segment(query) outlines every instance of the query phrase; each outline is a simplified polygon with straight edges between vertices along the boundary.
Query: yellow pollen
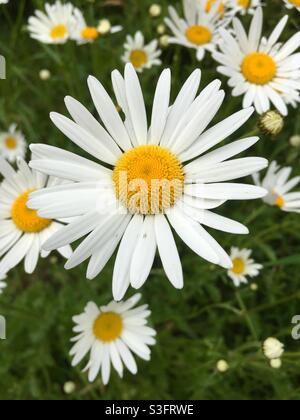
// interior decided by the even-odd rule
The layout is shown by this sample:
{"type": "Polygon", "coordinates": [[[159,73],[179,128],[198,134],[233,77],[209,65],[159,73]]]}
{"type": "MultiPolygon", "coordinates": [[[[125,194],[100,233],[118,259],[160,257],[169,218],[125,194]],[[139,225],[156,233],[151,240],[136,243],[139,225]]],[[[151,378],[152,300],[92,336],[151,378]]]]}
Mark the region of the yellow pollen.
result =
{"type": "Polygon", "coordinates": [[[99,340],[103,342],[111,342],[119,338],[122,332],[123,328],[123,321],[120,315],[116,313],[112,312],[101,313],[97,318],[94,323],[93,330],[95,337],[99,340]]]}
{"type": "Polygon", "coordinates": [[[27,204],[29,198],[29,194],[34,190],[30,190],[21,194],[14,202],[12,206],[11,212],[11,216],[14,223],[18,229],[26,233],[38,233],[51,225],[52,221],[49,219],[42,218],[38,216],[36,211],[28,208],[26,204],[27,204]]]}
{"type": "Polygon", "coordinates": [[[276,199],[275,204],[277,207],[282,208],[284,207],[285,203],[285,201],[283,197],[282,196],[278,196],[276,199]]]}
{"type": "Polygon", "coordinates": [[[244,8],[248,8],[250,5],[250,1],[252,0],[238,0],[237,3],[238,1],[238,5],[244,8]]]}
{"type": "Polygon", "coordinates": [[[275,62],[272,57],[264,53],[255,52],[250,54],[245,57],[241,65],[241,70],[246,80],[253,84],[262,85],[268,84],[275,76],[277,71],[277,67],[275,62]]]}
{"type": "Polygon", "coordinates": [[[5,139],[5,144],[6,148],[12,150],[16,149],[17,145],[17,141],[15,137],[10,136],[5,139]]]}
{"type": "Polygon", "coordinates": [[[147,54],[142,50],[133,50],[130,55],[130,61],[135,68],[138,69],[139,69],[146,64],[147,64],[148,60],[147,54]]]}
{"type": "Polygon", "coordinates": [[[85,27],[81,32],[81,37],[86,40],[94,40],[98,38],[99,34],[99,33],[95,27],[85,27]]]}
{"type": "Polygon", "coordinates": [[[212,33],[210,29],[208,27],[200,25],[194,25],[187,29],[186,34],[187,39],[193,44],[198,45],[202,45],[206,44],[210,42],[212,38],[212,33]]]}
{"type": "Polygon", "coordinates": [[[238,257],[232,260],[233,265],[232,272],[235,274],[243,274],[245,271],[246,265],[243,259],[238,257]]]}
{"type": "Polygon", "coordinates": [[[67,29],[66,25],[62,24],[60,24],[52,28],[50,35],[52,38],[52,39],[56,40],[59,39],[64,38],[67,33],[67,29]]]}
{"type": "Polygon", "coordinates": [[[184,174],[182,165],[178,158],[168,150],[159,146],[151,145],[147,145],[137,147],[128,151],[120,158],[115,167],[113,173],[113,179],[115,186],[116,195],[121,202],[131,213],[145,214],[159,214],[172,207],[175,203],[183,194],[184,180],[184,174]]]}
{"type": "Polygon", "coordinates": [[[291,4],[296,6],[299,7],[300,7],[300,0],[289,0],[289,4],[290,2],[291,4]]]}
{"type": "MultiPolygon", "coordinates": [[[[206,7],[206,12],[209,13],[214,5],[218,0],[207,0],[206,7]]],[[[225,10],[225,7],[223,3],[221,2],[219,2],[218,12],[219,14],[223,14],[225,10]]]]}

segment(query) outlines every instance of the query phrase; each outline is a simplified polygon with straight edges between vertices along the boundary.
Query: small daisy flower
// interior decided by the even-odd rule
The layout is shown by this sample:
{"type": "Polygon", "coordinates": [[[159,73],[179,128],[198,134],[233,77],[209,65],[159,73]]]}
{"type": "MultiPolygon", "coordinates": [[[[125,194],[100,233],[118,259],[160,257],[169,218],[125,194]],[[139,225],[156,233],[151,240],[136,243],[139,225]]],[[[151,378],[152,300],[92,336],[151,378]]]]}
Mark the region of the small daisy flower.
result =
{"type": "Polygon", "coordinates": [[[268,359],[273,360],[280,359],[284,353],[284,348],[285,348],[284,344],[279,341],[278,339],[272,337],[268,337],[263,344],[263,350],[264,354],[268,359]]]}
{"type": "Polygon", "coordinates": [[[229,86],[233,88],[232,96],[244,96],[243,105],[246,108],[253,104],[259,114],[266,112],[271,108],[271,102],[284,117],[288,112],[286,102],[288,97],[292,98],[299,93],[300,87],[299,77],[300,73],[300,65],[299,54],[293,53],[300,47],[300,31],[291,37],[285,44],[279,44],[278,40],[288,21],[288,16],[282,18],[268,39],[261,38],[263,25],[263,10],[259,7],[254,14],[248,36],[239,19],[234,18],[233,23],[236,35],[236,39],[226,30],[221,27],[220,31],[223,41],[220,45],[221,52],[216,52],[212,55],[221,65],[217,70],[229,78],[229,86]]]}
{"type": "MultiPolygon", "coordinates": [[[[31,210],[27,207],[27,203],[30,192],[38,190],[46,186],[49,187],[60,184],[63,182],[53,178],[49,178],[30,170],[26,163],[21,159],[17,159],[18,171],[14,170],[11,165],[2,158],[0,158],[0,173],[3,175],[4,179],[0,186],[0,229],[1,233],[0,242],[0,257],[3,257],[0,263],[0,273],[5,273],[17,265],[24,259],[25,271],[30,274],[35,270],[39,256],[46,257],[49,253],[41,250],[42,245],[51,235],[59,230],[63,225],[60,223],[37,215],[36,211],[31,210]]],[[[64,257],[69,258],[72,252],[70,245],[60,249],[59,251],[64,257]]]]}
{"type": "MultiPolygon", "coordinates": [[[[97,26],[92,26],[88,25],[82,13],[79,9],[75,9],[74,12],[75,22],[72,28],[71,39],[75,40],[78,44],[82,44],[91,43],[98,39],[103,33],[99,32],[104,28],[97,26]]],[[[122,30],[122,26],[109,26],[108,30],[104,33],[109,33],[113,34],[122,30]]]]}
{"type": "Polygon", "coordinates": [[[5,280],[7,276],[3,274],[0,274],[0,296],[3,292],[3,288],[4,290],[7,286],[6,282],[2,281],[5,280]]]}
{"type": "Polygon", "coordinates": [[[284,0],[286,7],[289,9],[296,8],[300,13],[300,0],[284,0]]]}
{"type": "Polygon", "coordinates": [[[198,94],[201,77],[201,70],[195,70],[183,86],[174,103],[170,104],[171,84],[171,73],[168,68],[162,72],[155,90],[150,126],[148,125],[146,108],[139,79],[132,65],[127,64],[124,77],[117,70],[112,73],[113,86],[117,100],[125,115],[124,122],[116,109],[115,103],[98,80],[93,77],[88,77],[88,86],[103,125],[96,120],[83,105],[69,96],[64,100],[74,121],[56,113],[51,114],[52,121],[69,138],[99,162],[88,160],[60,149],[44,145],[32,145],[31,149],[37,157],[29,165],[36,170],[76,182],[72,187],[66,185],[64,193],[60,188],[32,193],[28,206],[38,211],[38,215],[54,218],[80,216],[43,245],[48,251],[70,243],[88,234],[65,265],[70,269],[90,258],[87,277],[93,279],[99,274],[120,243],[113,276],[113,295],[115,300],[122,299],[129,285],[139,289],[147,280],[158,249],[165,271],[172,284],[180,290],[183,286],[183,275],[181,263],[171,227],[195,253],[212,263],[229,269],[233,263],[222,248],[205,229],[204,225],[228,232],[239,234],[248,234],[248,229],[240,223],[210,212],[228,200],[253,199],[265,196],[266,191],[258,186],[228,182],[254,173],[267,167],[267,160],[257,157],[231,159],[259,141],[257,137],[246,138],[212,151],[214,147],[241,127],[254,112],[253,108],[240,111],[208,129],[225,98],[220,81],[215,80],[198,94]]]}
{"type": "Polygon", "coordinates": [[[158,41],[156,40],[151,41],[149,44],[145,44],[144,36],[139,30],[133,37],[129,35],[127,36],[125,46],[124,44],[125,52],[121,59],[125,63],[131,63],[134,67],[136,71],[141,72],[145,69],[149,69],[153,66],[157,65],[161,65],[162,62],[159,58],[161,54],[161,50],[158,47],[158,41]]]}
{"type": "Polygon", "coordinates": [[[299,176],[289,179],[292,171],[292,167],[280,167],[274,160],[270,165],[266,174],[261,182],[260,178],[258,174],[254,174],[254,180],[256,184],[262,186],[269,192],[267,196],[263,198],[264,202],[272,206],[276,206],[282,210],[288,212],[300,213],[300,192],[291,192],[300,182],[300,178],[299,176]]]}
{"type": "Polygon", "coordinates": [[[17,124],[12,124],[9,128],[8,132],[0,133],[0,155],[12,163],[15,162],[18,157],[24,158],[26,153],[27,145],[25,138],[21,131],[17,130],[17,124]]]}
{"type": "Polygon", "coordinates": [[[74,8],[71,3],[62,4],[60,0],[58,0],[52,5],[45,3],[45,13],[38,10],[35,11],[35,16],[30,16],[28,23],[28,27],[31,37],[43,43],[50,44],[63,44],[69,39],[72,27],[74,23],[74,15],[73,17],[74,8]]]}
{"type": "Polygon", "coordinates": [[[227,6],[234,15],[239,14],[244,15],[248,13],[249,14],[254,14],[255,10],[263,5],[263,2],[260,0],[227,0],[226,3],[227,6]]]}
{"type": "Polygon", "coordinates": [[[0,4],[8,4],[9,0],[0,0],[0,4]]]}
{"type": "Polygon", "coordinates": [[[176,44],[196,50],[197,59],[200,61],[204,58],[206,51],[213,52],[220,39],[219,34],[219,30],[222,25],[225,25],[226,20],[221,18],[222,16],[219,9],[221,3],[217,2],[213,2],[209,8],[206,0],[199,0],[198,3],[194,0],[183,0],[184,18],[181,18],[173,6],[169,6],[169,17],[165,18],[165,22],[173,34],[169,39],[170,44],[176,44]]]}
{"type": "Polygon", "coordinates": [[[90,351],[90,358],[85,370],[88,370],[88,378],[90,382],[94,382],[101,368],[102,381],[105,386],[109,381],[111,370],[111,365],[117,372],[122,379],[124,366],[133,374],[137,374],[137,365],[132,353],[149,362],[151,353],[149,347],[156,343],[155,337],[156,331],[147,325],[147,319],[151,313],[148,309],[148,305],[136,306],[142,295],[137,294],[126,301],[118,303],[114,301],[105,306],[99,307],[93,302],[88,303],[83,314],[74,317],[73,319],[76,324],[73,331],[78,334],[72,341],[76,343],[70,351],[70,355],[74,357],[71,365],[75,366],[78,365],[90,351]]]}
{"type": "Polygon", "coordinates": [[[262,265],[258,264],[251,258],[252,250],[246,249],[239,249],[232,247],[231,252],[232,268],[228,270],[228,275],[233,281],[235,286],[238,287],[242,284],[248,284],[247,276],[252,278],[258,276],[260,271],[263,267],[262,265]]]}

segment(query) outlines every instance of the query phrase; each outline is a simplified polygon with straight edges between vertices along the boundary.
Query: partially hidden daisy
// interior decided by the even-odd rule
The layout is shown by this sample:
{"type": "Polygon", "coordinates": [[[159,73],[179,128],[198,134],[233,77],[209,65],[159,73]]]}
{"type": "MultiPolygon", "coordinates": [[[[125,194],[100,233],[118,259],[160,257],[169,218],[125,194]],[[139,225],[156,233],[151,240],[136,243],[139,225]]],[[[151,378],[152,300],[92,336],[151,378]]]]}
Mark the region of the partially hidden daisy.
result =
{"type": "Polygon", "coordinates": [[[232,247],[230,255],[232,262],[232,267],[228,271],[228,275],[233,281],[235,286],[238,287],[242,284],[247,284],[248,282],[247,276],[253,278],[259,275],[260,270],[264,267],[260,264],[255,263],[255,261],[251,258],[252,250],[246,249],[239,249],[235,247],[232,247]]]}
{"type": "Polygon", "coordinates": [[[213,52],[220,39],[219,34],[219,28],[227,22],[227,20],[223,19],[219,9],[220,5],[220,2],[213,2],[209,8],[206,0],[183,0],[183,4],[184,18],[180,17],[173,6],[169,6],[169,17],[165,18],[165,22],[173,34],[173,36],[169,38],[169,43],[181,45],[188,48],[196,50],[197,59],[200,61],[204,58],[206,51],[213,52]]]}
{"type": "Polygon", "coordinates": [[[248,13],[249,14],[254,14],[255,10],[263,5],[263,2],[260,0],[226,0],[226,5],[233,14],[239,14],[244,15],[248,13]]]}
{"type": "Polygon", "coordinates": [[[9,128],[7,132],[0,132],[0,155],[6,159],[10,162],[15,162],[18,157],[24,158],[26,153],[27,145],[25,138],[22,132],[17,129],[17,124],[12,124],[9,128]]]}
{"type": "MultiPolygon", "coordinates": [[[[74,15],[75,21],[72,27],[71,35],[71,39],[75,40],[79,44],[84,44],[93,42],[98,39],[101,35],[98,26],[88,25],[81,11],[77,7],[74,11],[74,15]]],[[[122,30],[122,26],[111,26],[108,32],[112,34],[118,32],[122,30]]]]}
{"type": "Polygon", "coordinates": [[[262,8],[258,8],[255,13],[251,24],[248,36],[239,19],[234,18],[233,23],[236,35],[236,39],[225,29],[221,28],[220,31],[223,41],[220,45],[221,52],[215,52],[213,56],[221,65],[217,70],[229,78],[229,86],[233,88],[233,96],[244,95],[243,106],[246,108],[254,104],[257,112],[261,114],[269,110],[272,103],[282,115],[288,115],[287,98],[297,96],[300,89],[300,64],[299,53],[294,53],[300,47],[300,32],[296,33],[285,43],[279,45],[278,40],[288,21],[288,16],[283,17],[277,25],[268,39],[262,38],[263,18],[262,8]]]}
{"type": "Polygon", "coordinates": [[[126,41],[124,47],[125,51],[122,57],[122,61],[125,63],[131,63],[138,72],[141,72],[145,69],[149,69],[153,66],[161,65],[161,61],[159,57],[161,56],[161,51],[158,47],[158,41],[156,40],[151,41],[149,44],[145,44],[144,35],[139,31],[133,36],[127,34],[126,41]]]}
{"type": "Polygon", "coordinates": [[[65,179],[76,181],[72,186],[56,187],[33,193],[28,205],[44,217],[54,218],[78,216],[75,220],[52,237],[43,247],[48,251],[68,244],[87,235],[66,264],[66,268],[70,269],[90,258],[86,277],[93,279],[99,274],[120,243],[113,275],[113,294],[115,300],[121,300],[130,285],[138,289],[147,280],[158,248],[164,269],[171,283],[177,288],[183,288],[183,275],[181,263],[170,224],[186,244],[198,255],[211,262],[227,268],[232,267],[231,259],[202,225],[233,233],[244,234],[248,233],[247,227],[210,211],[228,200],[253,199],[265,196],[266,191],[258,186],[228,182],[256,172],[267,166],[267,160],[257,157],[230,159],[258,142],[258,137],[242,139],[213,151],[206,153],[241,127],[252,116],[253,108],[240,111],[208,129],[209,125],[221,106],[225,95],[220,89],[221,81],[215,80],[198,94],[201,75],[200,70],[195,70],[185,83],[172,106],[170,106],[171,72],[167,69],[162,72],[155,91],[151,122],[149,126],[142,90],[136,73],[132,65],[127,64],[124,77],[117,71],[112,72],[113,87],[118,102],[126,117],[124,123],[117,111],[114,102],[99,81],[93,77],[89,77],[88,84],[93,101],[101,119],[102,125],[75,99],[67,96],[65,103],[74,121],[56,113],[50,115],[55,125],[76,144],[92,156],[97,162],[85,159],[67,151],[46,145],[31,145],[35,158],[29,165],[36,170],[65,179]]]}
{"type": "Polygon", "coordinates": [[[284,0],[284,2],[287,8],[290,9],[296,8],[300,13],[300,0],[284,0]]]}
{"type": "Polygon", "coordinates": [[[3,274],[0,274],[0,294],[4,293],[3,292],[3,288],[4,290],[7,286],[6,282],[2,280],[5,280],[7,276],[3,274]]]}
{"type": "Polygon", "coordinates": [[[52,5],[45,3],[45,12],[38,10],[35,11],[35,16],[31,16],[28,21],[28,28],[31,37],[43,43],[50,44],[63,44],[70,38],[70,34],[74,23],[74,14],[73,16],[74,8],[71,3],[62,4],[60,0],[58,0],[52,5]]]}
{"type": "Polygon", "coordinates": [[[255,183],[264,187],[268,191],[268,195],[262,199],[264,202],[272,206],[275,206],[286,212],[293,212],[300,213],[300,192],[291,192],[300,182],[300,176],[289,179],[292,171],[292,167],[280,167],[274,160],[270,165],[264,178],[260,181],[260,177],[257,173],[254,176],[255,183]]]}
{"type": "MultiPolygon", "coordinates": [[[[59,222],[38,216],[36,211],[32,210],[27,207],[27,203],[30,192],[38,190],[42,188],[62,184],[61,180],[50,178],[31,170],[22,158],[17,160],[18,170],[14,170],[9,163],[0,157],[0,173],[3,175],[4,179],[0,186],[0,258],[3,257],[0,262],[0,273],[5,273],[17,265],[24,259],[24,265],[26,273],[32,273],[36,267],[39,256],[46,257],[49,253],[41,250],[42,245],[51,235],[59,230],[63,225],[59,222]]],[[[70,246],[68,245],[59,249],[59,251],[64,257],[69,258],[72,252],[70,246]]]]}
{"type": "Polygon", "coordinates": [[[144,360],[149,361],[151,353],[149,347],[156,343],[155,337],[156,331],[147,325],[147,319],[151,313],[148,308],[148,305],[136,306],[141,298],[141,294],[137,294],[127,300],[119,303],[113,301],[105,306],[99,308],[95,303],[91,302],[87,304],[84,313],[73,318],[76,325],[73,330],[78,335],[72,340],[76,343],[71,350],[69,355],[73,356],[72,366],[75,366],[81,362],[90,351],[89,361],[85,370],[88,370],[88,378],[90,382],[94,381],[101,369],[102,382],[106,385],[109,381],[111,372],[111,365],[122,378],[123,376],[124,365],[132,374],[137,374],[137,365],[133,353],[144,360]]]}

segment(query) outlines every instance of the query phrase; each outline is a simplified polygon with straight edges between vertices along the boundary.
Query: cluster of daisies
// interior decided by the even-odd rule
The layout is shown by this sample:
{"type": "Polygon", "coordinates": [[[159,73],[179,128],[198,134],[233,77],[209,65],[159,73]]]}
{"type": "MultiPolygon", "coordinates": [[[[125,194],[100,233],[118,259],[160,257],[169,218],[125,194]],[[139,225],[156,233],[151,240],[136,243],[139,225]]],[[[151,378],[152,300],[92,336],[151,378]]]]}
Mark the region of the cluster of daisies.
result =
{"type": "MultiPolygon", "coordinates": [[[[138,371],[134,355],[149,361],[156,333],[148,324],[149,310],[147,305],[136,306],[142,295],[136,294],[128,300],[123,300],[128,288],[140,289],[149,277],[156,255],[159,255],[166,277],[175,288],[182,289],[185,283],[182,267],[174,233],[198,256],[225,269],[236,286],[246,283],[248,278],[257,276],[263,267],[254,261],[251,250],[231,248],[230,256],[206,229],[210,228],[233,234],[246,235],[249,229],[241,223],[216,213],[217,209],[229,201],[262,199],[268,204],[289,212],[300,212],[300,192],[292,192],[300,181],[300,177],[290,178],[292,168],[281,168],[273,161],[269,167],[266,159],[254,156],[238,157],[259,141],[258,137],[237,138],[231,142],[221,145],[250,119],[254,112],[265,113],[273,105],[285,116],[288,103],[298,102],[300,66],[299,61],[300,32],[284,44],[278,42],[287,21],[287,16],[280,21],[268,39],[262,37],[263,15],[260,1],[221,1],[183,0],[184,19],[171,6],[166,23],[175,36],[170,41],[197,50],[197,59],[202,59],[207,50],[220,63],[219,72],[228,76],[234,95],[244,95],[243,109],[216,124],[212,123],[226,98],[220,81],[216,80],[201,88],[201,70],[194,70],[171,103],[171,70],[163,70],[155,87],[151,115],[147,112],[138,72],[161,62],[156,40],[146,46],[142,32],[127,37],[124,75],[115,69],[112,73],[113,99],[97,78],[90,76],[87,81],[89,92],[99,118],[91,114],[85,106],[72,97],[65,97],[65,104],[71,118],[51,112],[51,121],[77,148],[78,154],[45,144],[31,144],[32,160],[27,164],[24,159],[26,145],[22,135],[14,125],[0,137],[0,172],[3,178],[0,188],[0,289],[6,285],[4,281],[9,271],[23,261],[25,273],[33,273],[40,257],[45,258],[53,251],[58,251],[66,260],[65,269],[70,270],[87,261],[86,279],[95,279],[116,252],[116,257],[112,277],[113,302],[99,308],[94,302],[88,303],[83,313],[74,318],[74,345],[71,351],[74,367],[90,354],[86,369],[89,380],[93,382],[101,370],[103,384],[108,384],[112,366],[121,377],[125,366],[133,375],[138,371]],[[236,14],[248,11],[254,14],[248,36],[236,14]],[[235,182],[249,175],[253,176],[253,183],[235,182]],[[262,178],[258,173],[265,169],[267,174],[262,178]],[[117,108],[123,110],[123,119],[117,108]]],[[[29,19],[29,30],[34,38],[46,43],[63,43],[73,38],[79,43],[91,42],[99,36],[99,29],[87,25],[81,12],[70,4],[57,2],[53,5],[45,4],[46,13],[36,11],[36,16],[29,19]]]]}

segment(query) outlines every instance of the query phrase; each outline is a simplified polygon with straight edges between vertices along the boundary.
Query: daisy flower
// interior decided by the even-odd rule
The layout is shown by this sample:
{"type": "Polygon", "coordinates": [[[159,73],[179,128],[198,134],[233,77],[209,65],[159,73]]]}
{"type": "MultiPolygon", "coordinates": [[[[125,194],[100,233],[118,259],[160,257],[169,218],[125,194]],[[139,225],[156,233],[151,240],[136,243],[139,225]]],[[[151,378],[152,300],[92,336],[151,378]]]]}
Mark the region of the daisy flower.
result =
{"type": "Polygon", "coordinates": [[[228,275],[233,281],[235,286],[238,287],[242,284],[248,284],[247,276],[252,278],[258,276],[260,271],[263,267],[262,265],[258,264],[251,258],[252,250],[246,249],[240,249],[233,247],[230,255],[232,263],[232,268],[228,270],[228,275]]]}
{"type": "Polygon", "coordinates": [[[150,43],[145,45],[145,41],[143,35],[139,30],[133,37],[129,35],[126,38],[126,42],[124,45],[125,52],[121,59],[125,63],[131,63],[138,72],[141,72],[145,69],[149,69],[155,65],[161,65],[162,62],[159,58],[161,54],[161,50],[158,47],[158,41],[156,40],[151,41],[150,43]]]}
{"type": "Polygon", "coordinates": [[[150,127],[147,122],[146,109],[139,80],[132,64],[127,64],[124,77],[117,71],[112,72],[113,85],[118,104],[123,110],[126,117],[124,124],[116,109],[115,104],[100,82],[95,77],[89,77],[88,84],[93,101],[101,119],[102,125],[75,99],[67,96],[65,103],[74,121],[56,113],[50,115],[55,125],[76,144],[99,162],[88,160],[66,151],[46,145],[32,145],[31,149],[36,157],[29,165],[36,170],[65,179],[76,181],[72,186],[57,187],[33,193],[28,205],[44,217],[55,218],[80,216],[52,237],[43,247],[49,251],[68,244],[88,234],[65,265],[70,269],[90,258],[87,274],[88,279],[96,278],[121,242],[115,264],[113,278],[113,293],[115,301],[122,299],[129,285],[139,289],[147,279],[158,248],[164,269],[171,283],[177,288],[183,288],[183,274],[180,260],[170,224],[186,244],[197,254],[210,262],[230,269],[231,259],[202,225],[237,234],[245,234],[249,232],[245,226],[210,211],[228,200],[251,199],[262,197],[266,194],[265,190],[257,186],[226,182],[252,174],[268,166],[265,159],[254,157],[232,160],[231,158],[249,148],[260,139],[254,137],[240,140],[205,154],[241,127],[252,116],[253,108],[240,111],[208,129],[207,128],[220,108],[225,95],[220,89],[221,81],[215,80],[197,95],[201,77],[201,70],[195,70],[185,83],[172,106],[170,102],[171,80],[171,70],[163,70],[155,90],[150,127]],[[110,167],[104,167],[101,162],[105,163],[110,167]]]}
{"type": "Polygon", "coordinates": [[[234,15],[239,14],[244,15],[248,13],[250,14],[254,14],[255,10],[263,5],[263,2],[260,0],[226,0],[226,4],[229,9],[234,15]]]}
{"type": "Polygon", "coordinates": [[[111,370],[111,365],[116,370],[120,377],[123,377],[123,372],[124,366],[133,374],[137,374],[137,365],[132,353],[149,362],[151,353],[149,347],[156,343],[155,339],[156,331],[147,325],[147,319],[151,313],[148,309],[148,305],[136,306],[142,295],[137,294],[126,301],[118,303],[114,301],[105,306],[99,308],[95,303],[91,302],[86,306],[84,313],[73,318],[76,325],[73,330],[78,335],[72,340],[76,343],[70,351],[70,355],[74,356],[72,364],[74,367],[81,362],[90,351],[90,356],[88,364],[85,370],[88,370],[88,380],[93,383],[101,369],[102,382],[105,386],[109,381],[111,370]]]}
{"type": "Polygon", "coordinates": [[[6,279],[6,275],[2,274],[0,274],[0,296],[3,292],[3,288],[4,290],[7,286],[6,282],[2,281],[6,279]]]}
{"type": "MultiPolygon", "coordinates": [[[[48,253],[41,250],[41,246],[52,234],[56,232],[62,227],[61,223],[45,218],[39,217],[35,211],[31,210],[27,207],[27,203],[30,192],[38,190],[44,187],[49,187],[61,184],[61,181],[53,178],[48,178],[43,175],[29,169],[28,165],[21,159],[17,159],[18,171],[14,170],[11,165],[2,158],[0,158],[0,173],[3,175],[4,179],[0,186],[0,257],[3,257],[0,263],[0,273],[5,273],[20,263],[24,258],[25,271],[30,274],[35,270],[39,256],[46,257],[48,253]]],[[[64,257],[69,258],[72,252],[68,245],[58,250],[64,257]]]]}
{"type": "Polygon", "coordinates": [[[219,2],[213,2],[209,8],[206,0],[199,0],[198,3],[194,0],[183,0],[184,19],[180,17],[174,7],[170,6],[169,9],[169,17],[165,18],[165,22],[172,32],[174,36],[169,38],[169,43],[181,45],[196,50],[197,59],[200,61],[204,58],[206,51],[214,52],[216,45],[220,41],[219,33],[219,28],[227,22],[225,19],[221,19],[222,15],[219,10],[220,4],[219,2]]]}
{"type": "MultiPolygon", "coordinates": [[[[88,25],[82,13],[79,9],[74,9],[74,16],[75,20],[70,37],[74,40],[79,44],[84,44],[93,42],[101,36],[100,32],[98,27],[88,25]]],[[[118,32],[122,30],[122,26],[112,26],[109,31],[111,34],[118,32]]]]}
{"type": "Polygon", "coordinates": [[[300,13],[300,0],[284,0],[286,7],[289,9],[296,8],[300,13]]]}
{"type": "Polygon", "coordinates": [[[8,4],[9,0],[0,0],[0,4],[8,4]]]}
{"type": "Polygon", "coordinates": [[[18,157],[24,158],[25,157],[27,145],[24,136],[21,131],[17,130],[17,124],[12,124],[9,128],[8,132],[0,133],[0,154],[6,159],[10,162],[15,162],[18,157]]]}
{"type": "Polygon", "coordinates": [[[263,23],[263,14],[262,9],[258,8],[254,15],[248,36],[240,21],[235,17],[233,23],[236,34],[236,39],[226,30],[221,27],[220,31],[223,41],[220,45],[221,52],[216,52],[212,55],[221,65],[217,70],[229,78],[229,86],[233,88],[232,95],[237,96],[244,95],[243,105],[245,109],[253,104],[260,115],[269,110],[272,103],[282,115],[287,115],[286,97],[293,97],[298,94],[300,87],[299,77],[300,73],[300,64],[299,53],[294,53],[300,45],[300,31],[283,44],[278,44],[278,40],[288,21],[288,16],[282,18],[268,39],[261,39],[263,23]]]}
{"type": "Polygon", "coordinates": [[[35,16],[31,16],[28,21],[28,27],[31,37],[43,43],[50,44],[63,44],[69,39],[72,27],[74,23],[74,18],[73,14],[74,8],[71,3],[62,4],[60,0],[58,0],[52,5],[45,3],[45,13],[38,10],[35,11],[35,16]]]}
{"type": "Polygon", "coordinates": [[[268,195],[262,199],[264,202],[272,206],[276,206],[282,210],[288,212],[293,212],[300,213],[300,192],[291,192],[300,182],[300,178],[299,176],[289,179],[292,171],[292,167],[280,167],[274,160],[270,165],[266,174],[261,182],[260,178],[258,174],[254,174],[254,180],[257,185],[260,185],[268,191],[268,195]]]}

